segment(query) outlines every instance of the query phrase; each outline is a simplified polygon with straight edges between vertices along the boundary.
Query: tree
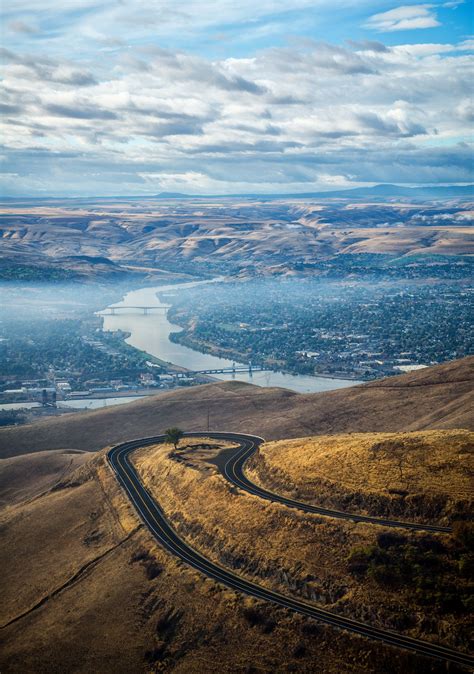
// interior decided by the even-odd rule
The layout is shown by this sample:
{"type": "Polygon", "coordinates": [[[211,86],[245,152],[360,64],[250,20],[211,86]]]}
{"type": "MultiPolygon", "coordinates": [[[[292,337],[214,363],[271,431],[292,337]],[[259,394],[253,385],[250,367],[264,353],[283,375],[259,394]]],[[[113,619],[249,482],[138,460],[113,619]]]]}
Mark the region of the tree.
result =
{"type": "Polygon", "coordinates": [[[166,429],[165,434],[165,442],[169,443],[174,445],[174,449],[176,450],[180,441],[184,435],[184,432],[180,429],[176,427],[166,429]]]}

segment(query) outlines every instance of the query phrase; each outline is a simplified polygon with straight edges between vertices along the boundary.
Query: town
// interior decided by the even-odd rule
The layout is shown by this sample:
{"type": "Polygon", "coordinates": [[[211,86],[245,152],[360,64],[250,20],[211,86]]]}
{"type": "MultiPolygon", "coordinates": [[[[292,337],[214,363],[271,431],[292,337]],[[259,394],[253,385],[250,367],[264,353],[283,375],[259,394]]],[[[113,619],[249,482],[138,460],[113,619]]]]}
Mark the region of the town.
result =
{"type": "Polygon", "coordinates": [[[2,363],[0,378],[0,424],[21,423],[29,416],[43,416],[81,408],[88,408],[101,400],[106,404],[120,398],[128,399],[179,386],[188,386],[208,381],[209,377],[189,373],[182,368],[162,361],[127,344],[125,340],[127,335],[121,331],[107,332],[102,331],[102,318],[93,313],[108,294],[75,305],[71,288],[58,287],[57,291],[64,303],[59,310],[51,311],[46,299],[44,307],[29,306],[25,315],[15,309],[15,292],[10,292],[11,305],[4,304],[0,326],[0,359],[2,363]]]}
{"type": "Polygon", "coordinates": [[[265,279],[189,289],[180,295],[169,314],[173,321],[183,326],[183,332],[173,334],[171,338],[192,348],[262,365],[292,373],[368,380],[398,374],[470,354],[473,348],[471,326],[474,293],[463,280],[420,282],[384,279],[376,282],[367,277],[357,280],[333,281],[301,278],[279,281],[265,279]]]}

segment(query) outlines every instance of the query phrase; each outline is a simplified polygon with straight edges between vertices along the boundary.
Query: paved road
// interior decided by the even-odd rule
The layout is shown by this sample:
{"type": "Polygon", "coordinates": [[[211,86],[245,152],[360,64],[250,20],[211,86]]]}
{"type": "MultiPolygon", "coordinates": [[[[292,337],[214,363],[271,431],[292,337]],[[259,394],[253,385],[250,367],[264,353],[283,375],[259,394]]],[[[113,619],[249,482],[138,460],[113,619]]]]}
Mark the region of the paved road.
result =
{"type": "MultiPolygon", "coordinates": [[[[108,459],[119,481],[142,519],[154,536],[167,550],[207,576],[234,590],[265,600],[336,627],[397,647],[414,651],[418,654],[451,662],[468,667],[474,667],[474,658],[449,648],[415,639],[386,630],[381,629],[341,616],[298,599],[278,593],[243,578],[235,573],[212,562],[181,539],[167,520],[162,510],[143,485],[136,471],[130,461],[130,455],[135,449],[163,441],[163,435],[150,438],[144,438],[120,444],[108,451],[108,459]]],[[[248,450],[254,441],[249,437],[235,434],[197,433],[189,434],[193,436],[199,435],[237,441],[248,450]]]]}
{"type": "Polygon", "coordinates": [[[245,463],[264,440],[256,436],[252,436],[233,434],[224,434],[228,437],[235,436],[237,442],[241,442],[241,446],[237,451],[225,453],[225,461],[217,460],[215,462],[225,478],[236,486],[245,491],[271,501],[282,503],[288,506],[307,512],[340,519],[371,523],[388,527],[409,529],[418,531],[442,533],[450,533],[452,528],[434,525],[404,522],[387,518],[381,518],[345,512],[313,505],[287,498],[265,489],[251,482],[244,472],[245,463]]]}

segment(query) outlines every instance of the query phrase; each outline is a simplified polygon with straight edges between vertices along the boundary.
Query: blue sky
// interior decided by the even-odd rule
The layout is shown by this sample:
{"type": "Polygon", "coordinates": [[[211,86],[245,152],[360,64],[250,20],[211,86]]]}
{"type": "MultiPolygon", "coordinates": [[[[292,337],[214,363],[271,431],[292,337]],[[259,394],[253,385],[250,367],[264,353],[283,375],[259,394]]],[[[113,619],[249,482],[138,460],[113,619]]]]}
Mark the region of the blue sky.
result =
{"type": "Polygon", "coordinates": [[[2,21],[2,193],[9,195],[86,195],[151,194],[169,190],[201,194],[305,192],[386,182],[402,184],[446,184],[472,181],[472,2],[450,1],[427,3],[356,0],[239,0],[176,2],[172,0],[66,0],[61,3],[37,0],[17,0],[4,7],[2,21]]]}

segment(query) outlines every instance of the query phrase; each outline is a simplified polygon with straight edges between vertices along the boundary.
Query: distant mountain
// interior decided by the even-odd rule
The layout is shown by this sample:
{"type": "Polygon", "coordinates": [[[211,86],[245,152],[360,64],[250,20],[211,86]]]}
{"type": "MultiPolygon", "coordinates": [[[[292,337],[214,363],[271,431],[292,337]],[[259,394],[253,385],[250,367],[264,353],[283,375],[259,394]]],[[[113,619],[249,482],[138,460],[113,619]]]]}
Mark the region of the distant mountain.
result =
{"type": "MultiPolygon", "coordinates": [[[[337,199],[341,198],[348,199],[380,199],[397,198],[420,199],[454,198],[459,197],[474,198],[474,185],[460,186],[418,187],[406,187],[389,184],[380,184],[370,187],[363,187],[340,190],[300,193],[262,194],[228,195],[233,198],[248,198],[264,200],[285,199],[337,199]]],[[[210,199],[219,197],[206,197],[210,199]]]]}
{"type": "Polygon", "coordinates": [[[410,187],[406,187],[389,184],[380,184],[372,187],[362,188],[356,188],[327,192],[309,193],[304,195],[298,194],[284,196],[290,197],[327,198],[347,197],[348,198],[363,198],[380,197],[387,198],[394,197],[417,198],[433,198],[474,197],[473,185],[462,186],[410,187]]]}
{"type": "Polygon", "coordinates": [[[151,198],[177,199],[181,199],[196,198],[191,195],[183,193],[175,192],[162,192],[151,198]]]}
{"type": "Polygon", "coordinates": [[[267,200],[281,199],[314,198],[320,199],[333,198],[415,198],[435,198],[474,197],[474,185],[459,186],[455,185],[449,186],[436,186],[408,187],[390,184],[380,184],[370,187],[352,188],[341,190],[301,193],[267,194],[250,193],[246,194],[212,195],[194,195],[170,192],[163,192],[151,198],[191,199],[196,198],[214,199],[227,198],[247,198],[267,200]]]}
{"type": "Polygon", "coordinates": [[[474,184],[465,185],[408,187],[390,184],[379,184],[374,186],[315,192],[299,193],[271,193],[267,194],[255,193],[215,195],[211,194],[191,194],[176,192],[162,192],[155,195],[128,195],[73,197],[37,196],[33,197],[25,196],[0,196],[0,202],[34,202],[57,201],[88,201],[92,199],[107,202],[113,202],[117,200],[136,201],[152,199],[254,199],[266,201],[284,199],[321,199],[346,198],[350,199],[367,198],[371,199],[386,198],[397,198],[428,199],[465,197],[474,198],[474,184]]]}
{"type": "MultiPolygon", "coordinates": [[[[417,255],[419,263],[432,263],[434,256],[466,256],[473,251],[470,239],[468,208],[452,196],[455,188],[445,188],[445,200],[428,197],[385,196],[393,190],[400,190],[400,194],[413,194],[407,189],[394,186],[379,186],[369,189],[324,193],[324,197],[314,197],[310,199],[277,197],[231,198],[156,197],[49,201],[17,200],[2,219],[1,278],[39,280],[70,278],[72,274],[83,277],[157,273],[162,278],[163,268],[189,274],[234,273],[247,276],[257,274],[318,273],[327,269],[326,262],[339,256],[376,255],[375,267],[387,260],[417,255]],[[358,208],[345,208],[352,202],[358,204],[358,208]],[[323,211],[311,205],[323,204],[323,211]]],[[[347,269],[347,257],[337,263],[347,269]]],[[[368,258],[359,258],[365,268],[368,258]]]]}

